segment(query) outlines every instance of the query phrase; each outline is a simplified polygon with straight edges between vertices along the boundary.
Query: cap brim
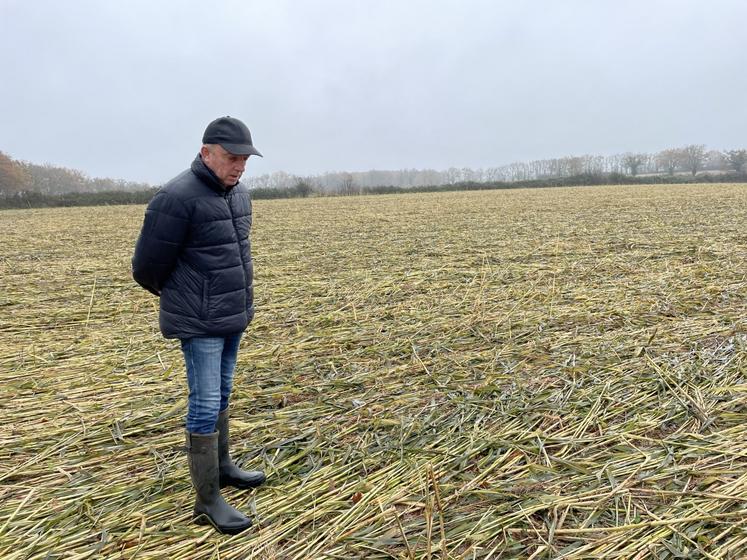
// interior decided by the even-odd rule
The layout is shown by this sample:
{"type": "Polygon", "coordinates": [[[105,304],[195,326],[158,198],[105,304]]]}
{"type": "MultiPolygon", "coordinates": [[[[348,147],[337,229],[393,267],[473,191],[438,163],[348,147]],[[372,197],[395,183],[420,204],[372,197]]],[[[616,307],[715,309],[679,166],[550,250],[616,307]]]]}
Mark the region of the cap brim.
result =
{"type": "Polygon", "coordinates": [[[237,155],[254,155],[258,156],[263,157],[261,153],[251,144],[234,144],[222,143],[221,146],[227,151],[232,154],[237,155]]]}

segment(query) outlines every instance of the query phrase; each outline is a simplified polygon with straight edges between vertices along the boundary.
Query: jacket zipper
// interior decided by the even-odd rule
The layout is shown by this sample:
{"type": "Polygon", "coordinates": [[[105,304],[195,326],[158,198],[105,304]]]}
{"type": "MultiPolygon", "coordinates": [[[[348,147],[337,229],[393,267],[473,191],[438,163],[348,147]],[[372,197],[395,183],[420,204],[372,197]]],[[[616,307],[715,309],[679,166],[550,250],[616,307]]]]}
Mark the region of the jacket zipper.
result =
{"type": "Polygon", "coordinates": [[[247,284],[246,271],[245,267],[246,265],[241,249],[239,233],[235,223],[235,220],[231,203],[231,200],[233,196],[233,191],[224,192],[224,198],[227,204],[231,218],[232,225],[236,238],[237,245],[240,259],[242,265],[241,267],[244,280],[244,287],[247,284]]]}

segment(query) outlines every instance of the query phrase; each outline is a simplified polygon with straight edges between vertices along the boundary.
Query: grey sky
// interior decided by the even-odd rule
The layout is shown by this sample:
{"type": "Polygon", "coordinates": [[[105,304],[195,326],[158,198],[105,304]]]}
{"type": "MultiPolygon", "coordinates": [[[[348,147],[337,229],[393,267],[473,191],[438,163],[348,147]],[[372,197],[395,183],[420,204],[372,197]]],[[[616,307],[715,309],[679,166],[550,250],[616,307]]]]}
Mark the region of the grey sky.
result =
{"type": "Polygon", "coordinates": [[[260,174],[280,170],[302,175],[328,171],[413,168],[488,167],[517,161],[573,155],[648,151],[700,142],[713,149],[747,147],[747,2],[740,0],[678,1],[650,0],[494,1],[324,0],[202,1],[0,0],[0,44],[4,60],[0,92],[0,149],[15,158],[74,167],[92,175],[160,183],[185,168],[197,152],[203,128],[213,118],[227,114],[244,119],[265,159],[252,158],[247,173],[260,174]]]}

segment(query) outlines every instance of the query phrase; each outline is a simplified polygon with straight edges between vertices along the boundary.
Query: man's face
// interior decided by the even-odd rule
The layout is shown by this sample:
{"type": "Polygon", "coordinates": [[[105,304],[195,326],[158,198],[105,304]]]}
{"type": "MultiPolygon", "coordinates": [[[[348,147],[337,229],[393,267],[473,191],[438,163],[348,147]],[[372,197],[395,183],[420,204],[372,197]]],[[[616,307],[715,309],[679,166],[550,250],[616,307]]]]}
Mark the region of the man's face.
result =
{"type": "Polygon", "coordinates": [[[232,187],[238,182],[245,169],[246,163],[249,157],[248,155],[235,155],[228,152],[221,146],[216,144],[209,147],[203,145],[201,152],[203,161],[226,187],[232,187]]]}

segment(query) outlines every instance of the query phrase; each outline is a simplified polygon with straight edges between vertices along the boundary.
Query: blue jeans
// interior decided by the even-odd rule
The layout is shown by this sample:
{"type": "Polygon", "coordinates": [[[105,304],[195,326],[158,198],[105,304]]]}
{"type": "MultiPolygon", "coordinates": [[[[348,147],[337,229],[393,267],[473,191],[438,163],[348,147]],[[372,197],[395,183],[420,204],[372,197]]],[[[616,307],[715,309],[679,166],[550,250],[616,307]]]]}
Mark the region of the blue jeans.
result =
{"type": "Polygon", "coordinates": [[[184,355],[189,389],[188,410],[186,421],[186,428],[188,432],[200,434],[214,433],[219,412],[227,409],[232,386],[239,345],[242,333],[221,337],[198,337],[181,340],[181,347],[184,355]]]}

